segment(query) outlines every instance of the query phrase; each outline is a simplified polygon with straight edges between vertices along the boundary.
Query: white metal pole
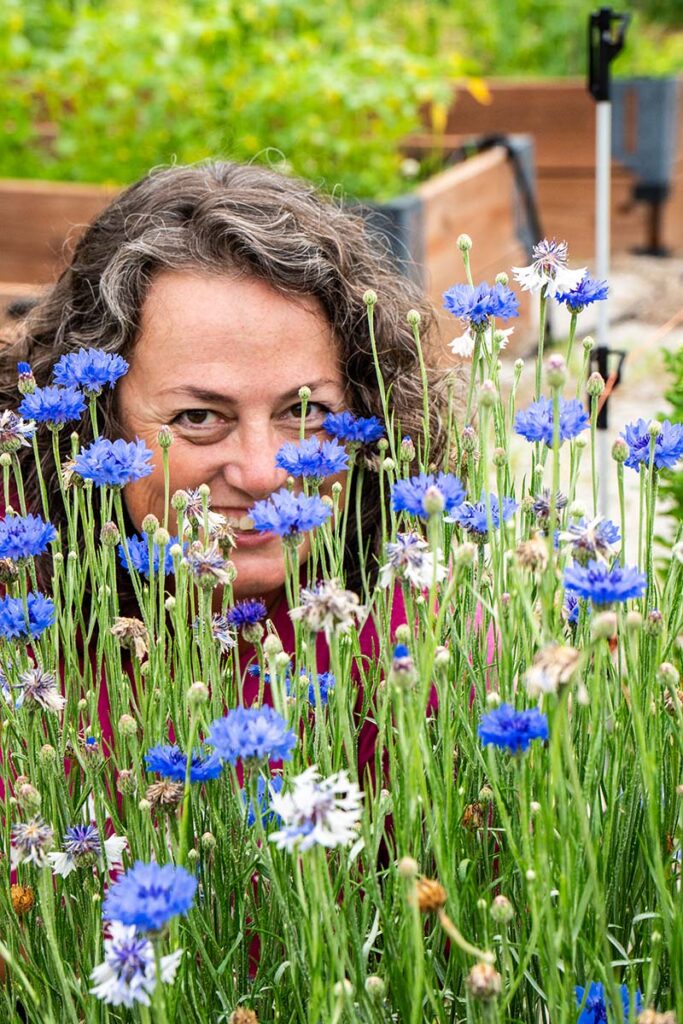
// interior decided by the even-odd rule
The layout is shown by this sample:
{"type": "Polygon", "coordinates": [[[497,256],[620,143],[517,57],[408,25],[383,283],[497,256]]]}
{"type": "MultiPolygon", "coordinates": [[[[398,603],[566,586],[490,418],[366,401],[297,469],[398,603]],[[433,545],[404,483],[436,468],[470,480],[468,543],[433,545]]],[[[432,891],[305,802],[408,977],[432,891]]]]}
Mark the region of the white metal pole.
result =
{"type": "MultiPolygon", "coordinates": [[[[596,229],[595,243],[596,263],[596,276],[598,280],[609,280],[610,244],[611,158],[611,101],[599,101],[596,105],[596,229]]],[[[598,434],[599,494],[599,510],[601,515],[607,515],[609,504],[608,486],[610,467],[609,439],[605,430],[600,430],[598,434]]],[[[597,304],[597,320],[596,339],[598,347],[607,347],[609,343],[608,299],[597,304]]]]}

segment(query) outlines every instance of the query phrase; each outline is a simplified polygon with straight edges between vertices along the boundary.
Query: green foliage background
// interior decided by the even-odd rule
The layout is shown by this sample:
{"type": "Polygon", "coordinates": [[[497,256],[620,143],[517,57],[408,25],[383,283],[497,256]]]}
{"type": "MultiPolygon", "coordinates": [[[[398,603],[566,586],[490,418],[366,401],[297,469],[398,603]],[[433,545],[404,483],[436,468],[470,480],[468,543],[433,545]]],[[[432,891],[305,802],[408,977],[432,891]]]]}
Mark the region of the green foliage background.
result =
{"type": "MultiPolygon", "coordinates": [[[[586,18],[597,0],[496,0],[472,5],[440,0],[387,3],[374,0],[115,0],[6,0],[0,7],[0,175],[120,183],[130,182],[154,165],[221,155],[241,160],[283,161],[297,173],[360,197],[387,198],[410,186],[398,145],[405,136],[420,127],[420,108],[431,100],[439,113],[449,102],[454,79],[479,75],[560,75],[584,73],[586,18]]],[[[621,72],[667,73],[683,66],[680,0],[640,3],[626,55],[618,62],[621,72]]]]}

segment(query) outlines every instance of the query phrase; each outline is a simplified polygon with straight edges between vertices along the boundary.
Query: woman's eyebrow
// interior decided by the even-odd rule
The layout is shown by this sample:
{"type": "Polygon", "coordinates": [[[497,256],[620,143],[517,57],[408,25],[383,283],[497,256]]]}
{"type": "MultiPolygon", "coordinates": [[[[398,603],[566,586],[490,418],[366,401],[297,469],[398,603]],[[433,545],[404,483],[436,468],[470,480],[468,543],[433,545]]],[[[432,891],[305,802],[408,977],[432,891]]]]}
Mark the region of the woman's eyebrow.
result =
{"type": "MultiPolygon", "coordinates": [[[[191,385],[182,385],[178,387],[163,389],[161,394],[166,394],[184,395],[202,402],[236,404],[236,399],[225,393],[191,385]]],[[[277,400],[284,401],[299,397],[300,387],[307,386],[313,391],[318,388],[331,384],[339,385],[339,382],[332,379],[320,379],[315,381],[305,382],[279,395],[277,400]]]]}

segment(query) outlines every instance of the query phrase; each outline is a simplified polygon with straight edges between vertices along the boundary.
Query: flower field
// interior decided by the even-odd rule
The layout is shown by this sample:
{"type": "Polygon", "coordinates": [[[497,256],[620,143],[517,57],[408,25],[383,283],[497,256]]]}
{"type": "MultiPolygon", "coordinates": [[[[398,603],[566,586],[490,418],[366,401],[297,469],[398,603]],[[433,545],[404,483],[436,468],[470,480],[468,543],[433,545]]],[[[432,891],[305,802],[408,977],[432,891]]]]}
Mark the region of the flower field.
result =
{"type": "MultiPolygon", "coordinates": [[[[301,443],[283,445],[276,458],[293,482],[249,510],[253,529],[282,536],[287,607],[277,615],[258,599],[234,600],[233,531],[212,507],[209,488],[169,493],[163,520],[147,515],[140,536],[127,535],[123,487],[168,463],[174,431],[162,428],[157,447],[99,435],[98,396],[127,372],[124,359],[99,350],[73,352],[56,363],[51,384],[37,388],[29,364],[19,364],[17,406],[0,414],[4,514],[0,521],[0,759],[2,764],[0,870],[0,1020],[50,1024],[193,1021],[238,1024],[455,1024],[461,1022],[672,1024],[683,1019],[683,684],[683,538],[656,559],[658,473],[683,458],[683,426],[642,420],[625,425],[612,451],[610,490],[618,496],[610,519],[599,518],[596,425],[604,381],[588,372],[591,341],[578,341],[582,310],[606,296],[606,285],[569,266],[564,246],[541,242],[530,267],[512,269],[517,285],[538,295],[542,325],[536,364],[516,363],[512,392],[501,393],[499,356],[518,305],[507,275],[475,286],[470,275],[470,239],[459,238],[465,281],[446,292],[445,304],[457,320],[453,352],[473,356],[464,409],[450,408],[450,451],[443,465],[432,464],[429,436],[404,437],[377,365],[383,417],[327,416],[325,439],[306,436],[307,381],[301,381],[301,443]],[[344,551],[371,475],[382,493],[382,550],[358,549],[362,593],[344,587],[344,551]],[[565,303],[573,318],[566,353],[544,354],[545,308],[550,295],[565,303]],[[639,474],[638,562],[626,563],[624,478],[639,474]],[[50,458],[57,460],[64,529],[51,525],[45,479],[50,458]],[[42,507],[26,506],[23,452],[35,455],[42,507]],[[507,454],[512,433],[527,439],[524,473],[513,479],[507,454]],[[592,464],[592,502],[586,508],[575,499],[581,460],[592,464]],[[519,409],[515,393],[523,374],[534,380],[534,402],[519,409]],[[310,533],[312,555],[300,571],[296,548],[310,533]],[[324,478],[342,472],[346,482],[321,493],[324,478]],[[60,441],[70,431],[71,458],[63,465],[60,441]],[[574,347],[580,354],[577,380],[567,370],[574,347]],[[92,442],[80,444],[80,421],[90,422],[92,442]]],[[[370,326],[382,295],[365,295],[370,326]]],[[[419,314],[405,310],[420,348],[419,314]]]]}

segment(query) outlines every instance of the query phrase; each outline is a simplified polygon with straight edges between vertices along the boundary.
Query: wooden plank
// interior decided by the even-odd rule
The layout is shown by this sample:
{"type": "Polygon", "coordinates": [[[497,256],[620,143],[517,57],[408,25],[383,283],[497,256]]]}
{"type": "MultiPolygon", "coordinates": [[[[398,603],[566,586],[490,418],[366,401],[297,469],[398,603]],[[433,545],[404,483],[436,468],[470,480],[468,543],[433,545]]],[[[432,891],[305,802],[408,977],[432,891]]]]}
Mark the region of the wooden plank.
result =
{"type": "Polygon", "coordinates": [[[67,253],[87,225],[118,193],[118,188],[46,182],[3,180],[0,184],[0,279],[6,282],[32,282],[45,283],[55,279],[65,264],[67,253]]]}

